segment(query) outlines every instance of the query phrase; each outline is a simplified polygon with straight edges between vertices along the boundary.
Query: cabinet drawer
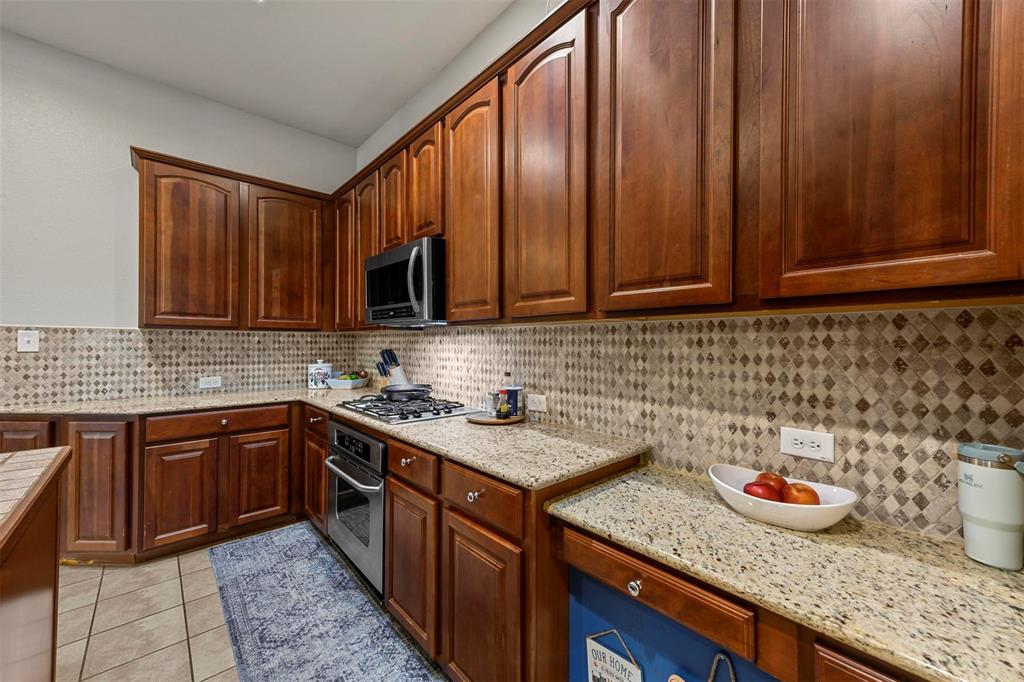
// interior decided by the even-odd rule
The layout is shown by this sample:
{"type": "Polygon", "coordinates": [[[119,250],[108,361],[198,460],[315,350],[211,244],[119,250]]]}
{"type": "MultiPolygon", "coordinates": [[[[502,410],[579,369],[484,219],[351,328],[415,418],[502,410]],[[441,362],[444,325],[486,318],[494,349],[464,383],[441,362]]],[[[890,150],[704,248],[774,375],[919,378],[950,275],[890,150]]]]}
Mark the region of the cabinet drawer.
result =
{"type": "Polygon", "coordinates": [[[566,529],[564,537],[565,560],[571,565],[589,574],[621,592],[634,595],[637,600],[746,658],[753,660],[755,653],[755,612],[732,602],[652,565],[570,529],[566,529]]]}
{"type": "Polygon", "coordinates": [[[815,678],[816,682],[897,682],[895,678],[883,673],[847,656],[815,642],[814,646],[815,678]]]}
{"type": "Polygon", "coordinates": [[[306,429],[311,433],[325,440],[327,437],[327,425],[329,418],[328,414],[321,410],[308,406],[305,407],[304,421],[306,429]]]}
{"type": "Polygon", "coordinates": [[[425,490],[437,494],[438,470],[438,458],[434,455],[397,441],[389,440],[388,466],[389,472],[425,490]]]}
{"type": "Polygon", "coordinates": [[[267,406],[171,415],[146,418],[146,442],[163,441],[224,433],[230,433],[288,425],[288,405],[267,406]]]}
{"type": "Polygon", "coordinates": [[[520,539],[523,533],[523,497],[521,491],[478,472],[445,461],[443,465],[443,497],[447,502],[489,525],[520,539]]]}

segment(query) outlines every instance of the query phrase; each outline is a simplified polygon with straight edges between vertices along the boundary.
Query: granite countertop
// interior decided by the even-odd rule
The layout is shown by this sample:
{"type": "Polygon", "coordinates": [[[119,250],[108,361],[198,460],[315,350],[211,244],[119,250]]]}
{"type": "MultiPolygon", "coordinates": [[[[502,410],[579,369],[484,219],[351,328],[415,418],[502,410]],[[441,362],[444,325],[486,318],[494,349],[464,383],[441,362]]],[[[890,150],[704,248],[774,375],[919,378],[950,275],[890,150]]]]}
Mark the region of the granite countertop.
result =
{"type": "Polygon", "coordinates": [[[554,516],[759,605],[921,677],[938,680],[1024,679],[1024,572],[1008,572],[984,566],[966,558],[960,545],[887,526],[848,518],[825,532],[811,533],[791,531],[747,519],[726,506],[707,479],[650,465],[548,504],[548,511],[554,516]]]}
{"type": "Polygon", "coordinates": [[[19,414],[111,414],[138,415],[235,407],[263,404],[300,401],[466,465],[526,489],[541,489],[649,451],[649,446],[644,443],[572,427],[530,422],[509,426],[486,426],[470,424],[462,416],[404,424],[390,425],[340,407],[339,403],[373,392],[372,387],[353,390],[335,389],[316,390],[287,389],[233,393],[226,392],[196,395],[171,396],[0,407],[0,411],[19,414]]]}
{"type": "Polygon", "coordinates": [[[69,448],[56,447],[43,449],[6,453],[0,453],[0,547],[13,529],[19,507],[32,504],[35,497],[44,487],[66,460],[70,452],[69,448]]]}

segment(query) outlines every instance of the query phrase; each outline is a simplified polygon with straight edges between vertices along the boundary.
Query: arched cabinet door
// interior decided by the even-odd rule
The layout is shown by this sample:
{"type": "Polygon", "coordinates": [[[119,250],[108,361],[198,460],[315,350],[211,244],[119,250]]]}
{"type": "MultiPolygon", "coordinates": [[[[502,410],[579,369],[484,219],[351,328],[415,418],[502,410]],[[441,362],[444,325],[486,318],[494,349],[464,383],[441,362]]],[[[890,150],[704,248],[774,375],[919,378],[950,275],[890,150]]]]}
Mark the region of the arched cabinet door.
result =
{"type": "Polygon", "coordinates": [[[380,182],[380,217],[381,251],[403,244],[406,240],[407,226],[407,152],[403,149],[382,165],[379,170],[380,182]]]}
{"type": "Polygon", "coordinates": [[[237,328],[239,321],[238,271],[239,263],[239,183],[233,180],[141,158],[140,235],[140,327],[190,327],[237,328]]]}
{"type": "Polygon", "coordinates": [[[317,199],[259,186],[251,185],[248,192],[247,240],[248,246],[248,327],[255,329],[320,329],[322,322],[322,202],[317,199]]]}
{"type": "Polygon", "coordinates": [[[581,12],[510,66],[503,96],[504,119],[504,257],[506,307],[512,317],[586,312],[587,308],[587,33],[586,12],[581,12]]]}
{"type": "Polygon", "coordinates": [[[598,67],[595,217],[596,235],[596,286],[599,309],[610,311],[684,306],[728,302],[732,297],[733,94],[735,81],[735,0],[602,0],[599,7],[597,63],[598,67]]]}
{"type": "Polygon", "coordinates": [[[446,141],[445,166],[445,219],[447,266],[447,296],[448,320],[453,321],[494,319],[500,316],[499,280],[500,276],[500,110],[498,80],[494,79],[452,110],[445,118],[446,141]]]}
{"type": "Polygon", "coordinates": [[[379,203],[379,171],[376,171],[355,186],[355,244],[354,248],[356,256],[354,267],[355,273],[355,297],[354,306],[355,328],[360,329],[375,327],[366,320],[366,289],[365,262],[367,258],[379,254],[380,236],[379,203]]]}
{"type": "Polygon", "coordinates": [[[442,182],[443,124],[439,121],[429,128],[408,147],[408,240],[412,241],[424,237],[438,235],[443,232],[443,186],[442,182]]]}

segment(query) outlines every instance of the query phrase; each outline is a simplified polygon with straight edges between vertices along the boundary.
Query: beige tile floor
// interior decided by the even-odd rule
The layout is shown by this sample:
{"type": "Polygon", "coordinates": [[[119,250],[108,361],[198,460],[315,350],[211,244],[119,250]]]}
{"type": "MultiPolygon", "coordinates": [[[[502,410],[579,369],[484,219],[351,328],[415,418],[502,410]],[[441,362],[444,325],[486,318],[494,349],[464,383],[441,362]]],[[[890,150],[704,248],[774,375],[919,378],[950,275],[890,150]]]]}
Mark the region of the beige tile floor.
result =
{"type": "Polygon", "coordinates": [[[234,657],[206,548],[133,566],[115,567],[61,566],[58,601],[57,682],[159,680],[163,682],[189,682],[238,680],[234,657]]]}

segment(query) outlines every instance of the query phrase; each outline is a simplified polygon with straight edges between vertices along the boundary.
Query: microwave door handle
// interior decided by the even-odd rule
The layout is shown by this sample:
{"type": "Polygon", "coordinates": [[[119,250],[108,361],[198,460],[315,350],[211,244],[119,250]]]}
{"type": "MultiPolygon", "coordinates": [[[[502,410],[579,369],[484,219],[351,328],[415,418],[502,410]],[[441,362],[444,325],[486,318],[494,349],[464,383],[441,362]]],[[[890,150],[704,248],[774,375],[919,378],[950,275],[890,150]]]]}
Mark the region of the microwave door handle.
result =
{"type": "Polygon", "coordinates": [[[333,473],[341,478],[358,491],[369,494],[379,494],[383,486],[367,486],[357,481],[335,465],[327,458],[324,462],[327,468],[333,473]]]}
{"type": "Polygon", "coordinates": [[[420,306],[415,297],[414,276],[414,268],[416,260],[420,256],[421,250],[419,246],[415,246],[412,250],[408,263],[406,278],[409,299],[414,312],[418,314],[420,311],[420,306]]]}

